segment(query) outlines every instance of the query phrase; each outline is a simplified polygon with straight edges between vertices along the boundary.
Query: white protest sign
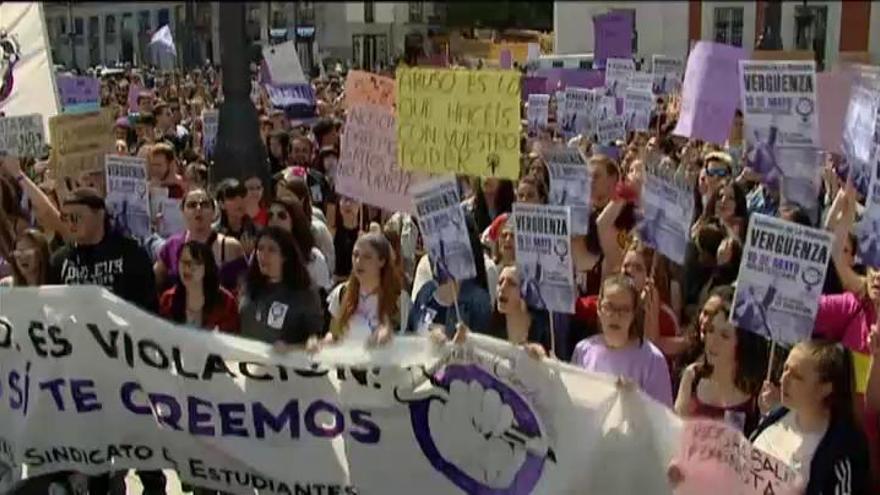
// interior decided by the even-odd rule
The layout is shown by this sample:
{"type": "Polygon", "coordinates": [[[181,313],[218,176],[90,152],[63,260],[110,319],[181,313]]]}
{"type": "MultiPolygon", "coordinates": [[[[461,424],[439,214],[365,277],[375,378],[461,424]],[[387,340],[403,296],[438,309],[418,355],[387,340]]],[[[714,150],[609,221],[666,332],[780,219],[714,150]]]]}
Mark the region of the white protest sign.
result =
{"type": "Polygon", "coordinates": [[[549,114],[549,108],[550,96],[545,94],[532,94],[528,96],[527,107],[527,118],[529,133],[532,135],[537,135],[537,131],[546,128],[548,124],[549,114]]]}
{"type": "Polygon", "coordinates": [[[619,98],[623,97],[624,92],[628,87],[631,75],[635,72],[635,62],[631,59],[610,58],[606,60],[605,75],[605,87],[607,91],[606,95],[614,96],[619,98]]]}
{"type": "Polygon", "coordinates": [[[750,444],[740,431],[723,422],[701,419],[690,419],[685,422],[680,451],[672,463],[682,475],[682,482],[675,489],[675,495],[703,495],[709,493],[723,493],[727,495],[797,495],[802,493],[802,480],[794,470],[785,463],[750,444]]]}
{"type": "Polygon", "coordinates": [[[653,93],[653,74],[651,73],[640,71],[633,71],[630,75],[627,89],[639,92],[648,93],[653,93]]]}
{"type": "Polygon", "coordinates": [[[614,116],[618,115],[617,108],[617,102],[615,96],[600,95],[597,103],[593,111],[593,118],[596,122],[610,118],[614,116]]]}
{"type": "Polygon", "coordinates": [[[858,253],[865,266],[880,267],[880,163],[875,159],[873,165],[864,212],[855,230],[858,241],[858,253]]]}
{"type": "Polygon", "coordinates": [[[203,110],[202,114],[203,136],[202,147],[203,155],[206,160],[210,160],[213,156],[215,147],[219,125],[219,110],[203,110]]]}
{"type": "Polygon", "coordinates": [[[309,493],[370,495],[418,491],[429,494],[464,493],[640,493],[667,494],[665,470],[675,452],[682,424],[674,413],[636,390],[617,387],[612,376],[591,373],[552,360],[536,361],[511,344],[472,333],[464,346],[439,348],[423,337],[395,337],[390,345],[369,349],[346,339],[311,356],[302,351],[279,354],[261,342],[179,326],[127,304],[105,290],[91,286],[3,289],[0,313],[0,377],[4,386],[0,401],[0,492],[6,492],[22,475],[24,462],[30,477],[69,469],[91,475],[109,471],[171,469],[185,482],[224,492],[279,494],[309,493]]]}
{"type": "Polygon", "coordinates": [[[513,214],[515,225],[516,253],[516,262],[520,280],[520,290],[527,305],[531,308],[570,314],[574,312],[575,295],[571,251],[571,231],[570,208],[566,206],[538,205],[522,203],[514,203],[513,214]]]}
{"type": "Polygon", "coordinates": [[[562,123],[562,131],[567,136],[573,136],[579,134],[591,134],[590,123],[590,114],[595,98],[592,91],[587,89],[571,87],[566,89],[564,94],[565,112],[562,123]]]}
{"type": "Polygon", "coordinates": [[[442,281],[452,278],[460,281],[476,277],[476,270],[463,210],[461,206],[457,181],[454,176],[450,176],[423,182],[413,187],[411,191],[425,248],[429,256],[436,279],[442,281]]]}
{"type": "Polygon", "coordinates": [[[183,216],[182,205],[182,199],[169,198],[169,192],[167,187],[152,187],[150,190],[150,210],[154,218],[159,217],[157,228],[159,235],[166,238],[185,230],[185,220],[183,216]]]}
{"type": "Polygon", "coordinates": [[[105,155],[106,199],[107,212],[111,219],[111,224],[124,233],[140,238],[149,236],[151,231],[151,220],[145,159],[137,157],[105,155]]]}
{"type": "Polygon", "coordinates": [[[656,249],[670,260],[680,265],[684,264],[686,248],[690,235],[690,229],[694,214],[693,185],[680,176],[660,165],[648,164],[645,171],[645,177],[642,188],[641,199],[643,214],[637,228],[640,239],[648,245],[656,249]]]}
{"type": "Polygon", "coordinates": [[[269,72],[272,85],[276,86],[288,84],[308,84],[308,81],[304,75],[296,49],[294,39],[284,43],[263,47],[262,53],[269,72]]]}
{"type": "Polygon", "coordinates": [[[652,55],[652,72],[654,80],[653,93],[663,95],[680,92],[684,70],[684,65],[681,58],[662,55],[652,55]]]}
{"type": "Polygon", "coordinates": [[[651,118],[655,103],[653,94],[649,92],[635,90],[631,88],[625,92],[623,106],[625,122],[625,127],[627,131],[644,131],[649,129],[651,118]]]}
{"type": "Polygon", "coordinates": [[[341,153],[336,171],[335,182],[336,192],[389,211],[413,212],[413,204],[410,192],[413,185],[425,179],[425,174],[399,168],[397,157],[397,140],[395,115],[390,108],[384,108],[377,105],[352,105],[347,112],[344,133],[341,137],[341,153]]]}
{"type": "Polygon", "coordinates": [[[872,163],[877,159],[877,153],[875,141],[880,133],[880,93],[874,85],[860,81],[853,85],[845,118],[842,140],[843,151],[849,170],[849,175],[857,191],[863,194],[867,195],[871,171],[873,167],[872,163]]]}
{"type": "Polygon", "coordinates": [[[542,156],[547,165],[550,182],[549,205],[571,206],[571,235],[587,235],[589,227],[589,219],[591,211],[591,178],[585,159],[578,149],[564,146],[555,146],[542,150],[542,156]]]}
{"type": "Polygon", "coordinates": [[[43,125],[43,120],[41,114],[32,114],[20,116],[0,118],[0,156],[5,155],[22,158],[40,157],[44,152],[46,143],[43,125]]]}
{"type": "Polygon", "coordinates": [[[738,276],[733,310],[729,317],[733,324],[788,346],[809,338],[813,330],[815,317],[831,254],[833,236],[830,232],[759,214],[753,214],[750,219],[744,250],[738,276]]]}
{"type": "Polygon", "coordinates": [[[596,127],[597,143],[604,146],[617,141],[626,139],[626,134],[625,121],[623,116],[613,116],[597,122],[596,127]]]}
{"type": "Polygon", "coordinates": [[[560,132],[564,132],[563,128],[563,124],[565,119],[567,115],[567,104],[564,91],[555,91],[556,105],[556,120],[557,126],[560,130],[560,132]]]}
{"type": "Polygon", "coordinates": [[[785,198],[810,208],[814,205],[818,191],[821,162],[816,151],[821,148],[816,97],[816,84],[815,61],[789,61],[785,62],[741,60],[739,64],[745,137],[748,149],[749,167],[762,176],[763,182],[771,185],[785,185],[785,198]]]}

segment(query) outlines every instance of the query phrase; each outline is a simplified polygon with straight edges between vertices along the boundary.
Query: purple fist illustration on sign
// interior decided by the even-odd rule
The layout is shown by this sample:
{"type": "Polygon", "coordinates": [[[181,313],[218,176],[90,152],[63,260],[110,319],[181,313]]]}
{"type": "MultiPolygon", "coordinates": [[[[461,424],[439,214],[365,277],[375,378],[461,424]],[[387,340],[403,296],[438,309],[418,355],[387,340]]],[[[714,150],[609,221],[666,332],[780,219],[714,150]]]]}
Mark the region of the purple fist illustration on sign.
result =
{"type": "Polygon", "coordinates": [[[0,31],[0,103],[11,95],[13,89],[14,83],[13,71],[15,66],[21,59],[21,54],[20,47],[16,39],[4,31],[0,31]]]}
{"type": "Polygon", "coordinates": [[[488,372],[475,365],[448,365],[431,380],[435,387],[426,397],[408,400],[414,434],[423,452],[434,468],[445,476],[465,493],[492,495],[532,493],[541,478],[546,460],[556,461],[554,453],[547,445],[537,417],[520,394],[488,372]]]}

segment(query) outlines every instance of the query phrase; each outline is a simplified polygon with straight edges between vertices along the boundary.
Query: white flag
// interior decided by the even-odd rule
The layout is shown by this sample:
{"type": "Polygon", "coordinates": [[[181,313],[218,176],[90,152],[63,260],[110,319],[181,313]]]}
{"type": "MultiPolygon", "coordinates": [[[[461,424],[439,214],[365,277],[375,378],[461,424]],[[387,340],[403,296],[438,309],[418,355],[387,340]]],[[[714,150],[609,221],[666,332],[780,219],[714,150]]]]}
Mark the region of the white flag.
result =
{"type": "Polygon", "coordinates": [[[167,24],[160,28],[153,36],[150,42],[150,46],[155,45],[168,52],[176,56],[177,55],[176,48],[169,26],[167,24]]]}
{"type": "Polygon", "coordinates": [[[48,119],[60,113],[51,56],[41,3],[33,2],[0,2],[0,112],[8,116],[18,116],[38,113],[42,115],[44,130],[44,135],[48,135],[48,119]]]}

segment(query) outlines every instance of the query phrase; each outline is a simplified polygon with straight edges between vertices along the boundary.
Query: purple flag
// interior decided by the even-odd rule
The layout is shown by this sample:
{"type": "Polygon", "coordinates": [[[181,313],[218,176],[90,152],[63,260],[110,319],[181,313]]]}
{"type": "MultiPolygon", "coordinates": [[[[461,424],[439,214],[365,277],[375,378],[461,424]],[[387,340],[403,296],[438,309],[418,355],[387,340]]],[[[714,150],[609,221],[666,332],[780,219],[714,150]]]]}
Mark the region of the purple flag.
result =
{"type": "Polygon", "coordinates": [[[740,97],[738,66],[738,61],[747,58],[746,52],[741,48],[708,41],[698,41],[688,57],[682,92],[680,112],[674,134],[690,138],[700,139],[722,145],[726,141],[740,97]]]}
{"type": "Polygon", "coordinates": [[[606,59],[611,58],[631,58],[633,41],[633,13],[626,11],[613,11],[613,12],[593,17],[594,29],[594,68],[604,68],[606,59]]]}
{"type": "Polygon", "coordinates": [[[527,101],[529,95],[534,94],[549,94],[547,88],[547,77],[528,76],[523,79],[522,94],[523,101],[527,101]]]}
{"type": "Polygon", "coordinates": [[[500,53],[500,67],[503,69],[510,69],[512,66],[512,55],[509,49],[504,48],[500,53]]]}

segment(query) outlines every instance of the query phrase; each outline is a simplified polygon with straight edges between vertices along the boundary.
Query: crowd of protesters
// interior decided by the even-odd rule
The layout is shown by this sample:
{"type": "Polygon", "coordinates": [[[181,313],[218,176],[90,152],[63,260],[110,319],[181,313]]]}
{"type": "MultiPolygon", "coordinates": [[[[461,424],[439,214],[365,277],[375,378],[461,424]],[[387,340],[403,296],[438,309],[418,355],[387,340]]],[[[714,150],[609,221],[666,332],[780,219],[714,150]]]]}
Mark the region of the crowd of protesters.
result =
{"type": "MultiPolygon", "coordinates": [[[[406,213],[381,210],[334,192],[334,175],[344,134],[343,75],[332,74],[312,80],[317,100],[315,119],[291,119],[263,94],[255,100],[273,179],[264,183],[256,173],[209,183],[212,161],[204,156],[202,112],[223,102],[218,73],[205,71],[126,75],[102,81],[102,105],[116,110],[116,153],[146,158],[150,186],[166,188],[170,198],[179,198],[185,229],[168,237],[132,238],[120,233],[107,214],[102,177],[84,176],[63,182],[45,160],[4,159],[0,179],[0,245],[2,286],[29,287],[51,284],[95,284],[148,311],[184,326],[227,333],[271,344],[278,354],[301,348],[312,352],[347,341],[383,346],[399,335],[424,334],[439,343],[465,340],[472,331],[524,346],[535,359],[560,359],[588,370],[622,376],[683,417],[710,417],[728,422],[803,476],[807,495],[875,493],[871,479],[880,476],[880,365],[855,372],[853,352],[880,360],[877,323],[880,306],[880,268],[859,265],[853,227],[864,199],[835,171],[843,159],[829,153],[817,214],[782,198],[777,186],[762,183],[748,165],[740,114],[724,146],[675,136],[676,97],[664,99],[654,115],[650,133],[630,133],[626,142],[600,147],[583,135],[566,143],[585,154],[592,182],[589,234],[571,238],[577,305],[574,315],[552,314],[528,306],[520,289],[511,209],[514,202],[545,204],[550,186],[540,147],[559,141],[551,104],[549,136],[529,137],[523,124],[520,180],[458,177],[477,276],[469,280],[438,280],[422,246],[417,220],[406,213]],[[749,217],[755,212],[831,229],[837,238],[812,338],[788,351],[778,346],[771,363],[768,340],[728,323],[749,217]],[[696,181],[695,216],[684,265],[672,263],[638,238],[639,197],[647,156],[662,155],[661,165],[696,181]],[[136,80],[146,88],[137,97],[137,111],[129,112],[129,88],[136,80]]],[[[138,472],[147,494],[166,493],[162,472],[138,472]]],[[[107,475],[87,478],[89,494],[107,494],[119,480],[107,475]]],[[[43,478],[60,486],[82,485],[83,476],[65,472],[43,478]]]]}

